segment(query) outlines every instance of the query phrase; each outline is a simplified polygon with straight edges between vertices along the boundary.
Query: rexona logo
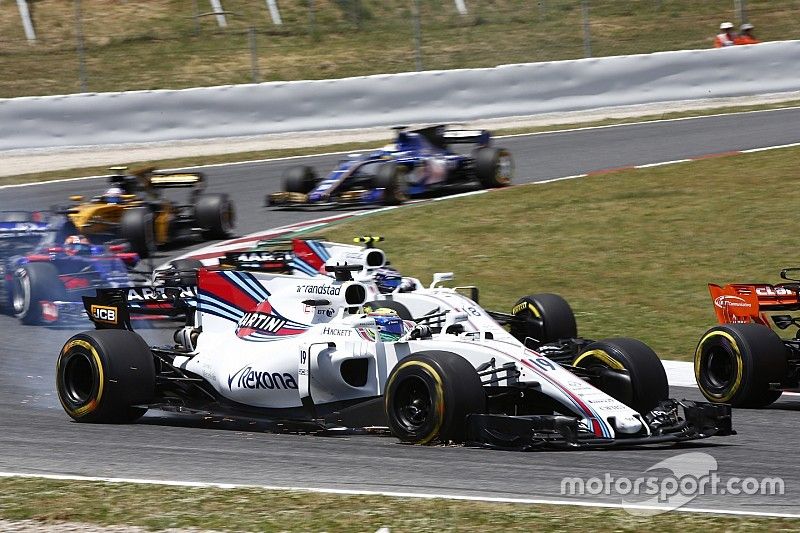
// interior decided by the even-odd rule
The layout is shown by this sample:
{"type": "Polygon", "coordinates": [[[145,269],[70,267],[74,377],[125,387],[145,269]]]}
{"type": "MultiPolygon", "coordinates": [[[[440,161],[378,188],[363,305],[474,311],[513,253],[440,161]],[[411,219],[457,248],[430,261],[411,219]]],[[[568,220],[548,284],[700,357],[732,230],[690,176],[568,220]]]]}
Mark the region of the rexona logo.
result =
{"type": "Polygon", "coordinates": [[[265,371],[257,371],[248,365],[229,376],[228,383],[230,391],[234,388],[253,390],[262,389],[272,390],[279,389],[297,389],[298,387],[294,378],[291,374],[265,371]]]}
{"type": "Polygon", "coordinates": [[[751,304],[746,301],[742,298],[737,296],[729,295],[722,295],[715,298],[714,303],[715,306],[720,308],[733,307],[750,308],[751,304]]]}
{"type": "Polygon", "coordinates": [[[118,324],[118,315],[117,308],[115,307],[96,305],[91,305],[90,312],[93,320],[113,324],[118,324]]]}

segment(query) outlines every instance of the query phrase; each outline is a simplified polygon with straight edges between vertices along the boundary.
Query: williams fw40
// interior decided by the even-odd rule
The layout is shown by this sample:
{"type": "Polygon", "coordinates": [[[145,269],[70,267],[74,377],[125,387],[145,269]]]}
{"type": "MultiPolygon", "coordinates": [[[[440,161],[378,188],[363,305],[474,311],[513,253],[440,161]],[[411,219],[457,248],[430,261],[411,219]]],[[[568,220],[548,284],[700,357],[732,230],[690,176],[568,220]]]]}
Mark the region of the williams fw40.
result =
{"type": "Polygon", "coordinates": [[[800,267],[781,270],[780,277],[787,282],[774,285],[763,283],[741,283],[722,286],[708,284],[719,325],[711,328],[701,338],[695,353],[695,374],[700,390],[710,401],[744,407],[764,407],[776,401],[784,391],[797,391],[800,387],[800,326],[796,315],[800,308],[800,267]],[[791,331],[789,338],[782,338],[779,331],[791,331]]]}
{"type": "Polygon", "coordinates": [[[409,300],[381,299],[373,285],[352,280],[351,273],[361,271],[360,265],[327,266],[332,276],[309,277],[222,268],[200,268],[197,273],[197,297],[194,312],[186,312],[187,324],[174,332],[175,345],[150,347],[130,326],[124,291],[102,291],[84,303],[98,329],[77,334],[68,340],[57,357],[57,393],[66,412],[78,422],[133,422],[150,409],[246,416],[306,424],[318,429],[384,427],[403,442],[421,444],[454,442],[508,449],[653,444],[732,434],[729,406],[668,400],[665,370],[652,350],[638,340],[618,338],[595,342],[573,340],[534,349],[519,341],[474,301],[451,289],[434,288],[420,294],[420,305],[437,304],[439,317],[405,318],[416,306],[409,300]],[[574,365],[561,364],[547,355],[562,356],[574,350],[574,365]]]}
{"type": "Polygon", "coordinates": [[[397,126],[395,142],[370,153],[349,155],[324,177],[319,179],[315,170],[307,166],[292,167],[283,175],[283,191],[267,194],[266,206],[291,207],[345,205],[398,205],[410,198],[475,183],[482,188],[502,187],[511,183],[514,168],[512,156],[507,150],[493,146],[491,132],[484,130],[453,130],[441,125],[412,130],[397,126]],[[467,154],[456,151],[457,145],[470,145],[473,149],[467,154]]]}

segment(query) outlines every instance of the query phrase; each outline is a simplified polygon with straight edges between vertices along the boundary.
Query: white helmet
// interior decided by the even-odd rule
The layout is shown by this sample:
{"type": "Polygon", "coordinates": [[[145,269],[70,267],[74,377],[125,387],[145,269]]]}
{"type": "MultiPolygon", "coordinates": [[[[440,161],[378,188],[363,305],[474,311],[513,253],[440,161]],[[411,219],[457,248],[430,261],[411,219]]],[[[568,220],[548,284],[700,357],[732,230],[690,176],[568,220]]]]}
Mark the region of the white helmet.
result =
{"type": "Polygon", "coordinates": [[[747,23],[741,24],[740,31],[744,32],[745,31],[754,29],[754,28],[753,24],[747,23]]]}
{"type": "Polygon", "coordinates": [[[734,27],[732,23],[730,22],[724,22],[720,24],[720,30],[726,30],[731,29],[734,27]]]}

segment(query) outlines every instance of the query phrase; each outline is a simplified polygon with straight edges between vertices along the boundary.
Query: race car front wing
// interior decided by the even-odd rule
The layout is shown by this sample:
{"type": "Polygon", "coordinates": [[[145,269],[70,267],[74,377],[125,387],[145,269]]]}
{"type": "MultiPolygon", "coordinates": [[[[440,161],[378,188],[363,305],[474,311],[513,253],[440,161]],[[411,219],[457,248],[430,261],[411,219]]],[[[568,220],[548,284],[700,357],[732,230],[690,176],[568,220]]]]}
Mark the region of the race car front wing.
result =
{"type": "Polygon", "coordinates": [[[473,414],[468,416],[466,445],[507,450],[534,450],[546,448],[565,449],[622,446],[638,446],[652,444],[671,443],[737,434],[732,428],[731,409],[729,405],[690,401],[665,400],[655,409],[646,414],[644,418],[650,430],[650,435],[619,436],[615,438],[601,438],[582,428],[577,418],[563,415],[543,415],[515,416],[492,414],[473,414]]]}

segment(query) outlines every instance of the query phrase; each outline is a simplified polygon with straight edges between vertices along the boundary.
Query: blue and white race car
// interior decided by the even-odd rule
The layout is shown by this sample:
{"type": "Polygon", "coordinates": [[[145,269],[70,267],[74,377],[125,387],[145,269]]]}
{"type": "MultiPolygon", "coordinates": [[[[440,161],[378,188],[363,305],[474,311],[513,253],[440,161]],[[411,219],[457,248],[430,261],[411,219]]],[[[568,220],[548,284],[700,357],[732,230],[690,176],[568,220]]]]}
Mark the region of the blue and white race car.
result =
{"type": "Polygon", "coordinates": [[[18,318],[25,324],[56,324],[72,319],[85,320],[81,296],[95,293],[96,288],[111,287],[133,287],[133,268],[139,261],[139,256],[128,251],[128,244],[116,243],[101,245],[91,244],[84,236],[71,234],[75,229],[62,216],[49,216],[40,212],[6,211],[0,213],[0,306],[18,318]]]}
{"type": "Polygon", "coordinates": [[[439,126],[413,130],[398,126],[395,142],[373,152],[362,154],[352,154],[340,161],[339,165],[322,180],[310,166],[291,167],[283,176],[283,191],[267,194],[266,206],[290,207],[375,204],[382,205],[397,205],[412,197],[419,196],[449,188],[460,187],[473,183],[485,188],[504,187],[512,181],[514,166],[511,154],[505,149],[491,146],[491,133],[485,130],[454,130],[439,126]],[[458,144],[474,145],[469,154],[456,152],[452,146],[458,144]]]}

